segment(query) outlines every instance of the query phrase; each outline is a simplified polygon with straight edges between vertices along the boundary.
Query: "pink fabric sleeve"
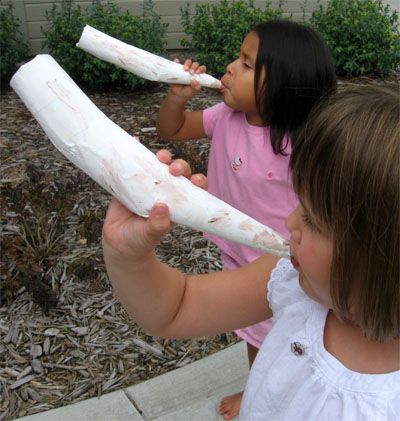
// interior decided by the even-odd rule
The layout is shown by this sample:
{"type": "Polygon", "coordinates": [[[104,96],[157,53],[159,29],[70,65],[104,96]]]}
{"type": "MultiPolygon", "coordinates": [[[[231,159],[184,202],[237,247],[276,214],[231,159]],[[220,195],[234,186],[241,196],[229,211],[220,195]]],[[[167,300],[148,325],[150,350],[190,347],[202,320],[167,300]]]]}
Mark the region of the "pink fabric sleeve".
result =
{"type": "Polygon", "coordinates": [[[212,139],[214,130],[217,122],[220,116],[224,111],[224,108],[227,106],[222,102],[210,107],[203,110],[203,127],[206,134],[210,139],[212,139]]]}

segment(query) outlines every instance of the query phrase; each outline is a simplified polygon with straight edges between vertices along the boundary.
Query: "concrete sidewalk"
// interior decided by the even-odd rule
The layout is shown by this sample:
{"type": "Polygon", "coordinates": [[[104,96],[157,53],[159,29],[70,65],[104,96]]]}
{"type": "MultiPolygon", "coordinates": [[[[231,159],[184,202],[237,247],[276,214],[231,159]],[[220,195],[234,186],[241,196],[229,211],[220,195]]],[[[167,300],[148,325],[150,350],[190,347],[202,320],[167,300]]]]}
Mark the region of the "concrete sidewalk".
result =
{"type": "Polygon", "coordinates": [[[222,420],[218,413],[218,406],[222,397],[242,390],[247,379],[248,372],[247,353],[245,342],[241,342],[222,351],[178,369],[133,386],[95,398],[49,411],[17,419],[29,421],[90,421],[144,420],[171,421],[203,421],[222,420]]]}

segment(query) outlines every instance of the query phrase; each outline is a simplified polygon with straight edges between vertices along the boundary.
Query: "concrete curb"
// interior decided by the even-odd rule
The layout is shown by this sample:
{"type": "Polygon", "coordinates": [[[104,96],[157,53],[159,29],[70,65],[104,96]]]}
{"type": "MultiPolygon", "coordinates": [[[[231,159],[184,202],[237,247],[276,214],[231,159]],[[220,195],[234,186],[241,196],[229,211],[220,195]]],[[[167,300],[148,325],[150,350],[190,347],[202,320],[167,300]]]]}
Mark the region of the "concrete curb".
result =
{"type": "Polygon", "coordinates": [[[174,421],[205,421],[222,420],[218,413],[218,406],[222,397],[242,390],[247,379],[248,372],[247,353],[245,342],[241,342],[222,351],[183,367],[133,386],[104,395],[99,398],[93,398],[70,405],[25,417],[19,418],[20,421],[117,421],[128,420],[137,421],[141,420],[174,421]]]}

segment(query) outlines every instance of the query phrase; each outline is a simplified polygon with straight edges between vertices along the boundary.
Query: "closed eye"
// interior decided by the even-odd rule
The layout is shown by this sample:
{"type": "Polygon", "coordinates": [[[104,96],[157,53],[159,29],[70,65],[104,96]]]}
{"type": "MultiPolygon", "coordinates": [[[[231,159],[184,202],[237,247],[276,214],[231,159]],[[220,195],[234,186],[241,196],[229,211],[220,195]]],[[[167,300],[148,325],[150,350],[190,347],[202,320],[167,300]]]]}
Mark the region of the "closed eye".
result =
{"type": "Polygon", "coordinates": [[[252,69],[252,65],[250,64],[249,63],[249,58],[247,54],[240,52],[238,53],[236,60],[242,61],[241,62],[241,64],[244,69],[252,69]]]}
{"type": "Polygon", "coordinates": [[[302,215],[302,219],[305,225],[307,225],[310,229],[311,231],[315,231],[320,232],[320,230],[317,225],[313,222],[309,214],[307,213],[303,213],[302,215]]]}

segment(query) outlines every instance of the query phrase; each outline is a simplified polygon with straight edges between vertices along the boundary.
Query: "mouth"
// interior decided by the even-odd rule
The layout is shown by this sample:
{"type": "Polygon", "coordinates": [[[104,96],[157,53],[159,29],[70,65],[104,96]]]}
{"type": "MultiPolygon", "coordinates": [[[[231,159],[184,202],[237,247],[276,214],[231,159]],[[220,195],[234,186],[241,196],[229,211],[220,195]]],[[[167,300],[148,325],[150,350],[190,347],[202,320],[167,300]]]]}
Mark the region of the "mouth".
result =
{"type": "Polygon", "coordinates": [[[221,94],[222,93],[223,93],[228,89],[226,85],[224,83],[222,78],[221,80],[221,86],[219,90],[221,94]]]}
{"type": "Polygon", "coordinates": [[[299,270],[300,269],[300,265],[297,259],[292,254],[290,258],[290,259],[293,266],[296,270],[299,270]]]}

